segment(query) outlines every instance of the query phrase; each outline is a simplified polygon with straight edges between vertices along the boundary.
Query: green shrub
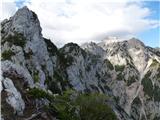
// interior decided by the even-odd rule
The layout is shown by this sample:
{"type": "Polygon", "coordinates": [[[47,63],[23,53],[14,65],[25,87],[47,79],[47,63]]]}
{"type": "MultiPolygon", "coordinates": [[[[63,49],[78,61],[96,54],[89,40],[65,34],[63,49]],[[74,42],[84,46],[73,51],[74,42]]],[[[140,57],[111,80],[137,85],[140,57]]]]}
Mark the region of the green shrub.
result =
{"type": "Polygon", "coordinates": [[[157,80],[159,80],[160,82],[160,65],[157,70],[157,80]]]}
{"type": "Polygon", "coordinates": [[[5,33],[4,28],[1,28],[1,34],[4,34],[5,33]]]}
{"type": "Polygon", "coordinates": [[[32,11],[33,19],[36,20],[37,18],[37,17],[36,13],[32,11]]]}
{"type": "Polygon", "coordinates": [[[114,113],[110,107],[106,104],[106,100],[108,99],[105,95],[96,93],[92,94],[82,94],[77,97],[76,102],[75,102],[79,109],[79,113],[81,120],[116,120],[116,117],[114,113]]]}
{"type": "Polygon", "coordinates": [[[32,50],[30,50],[27,54],[24,50],[24,55],[25,59],[31,59],[33,54],[32,50]]]}
{"type": "Polygon", "coordinates": [[[66,78],[65,80],[65,77],[62,76],[66,74],[62,74],[62,73],[58,68],[55,72],[54,70],[54,74],[53,77],[51,77],[47,76],[45,81],[45,85],[46,83],[48,87],[52,92],[52,93],[56,93],[61,94],[62,90],[66,90],[67,86],[69,86],[69,82],[66,78]]]}
{"type": "Polygon", "coordinates": [[[11,60],[11,57],[16,54],[11,50],[5,50],[2,54],[2,60],[11,60]]]}
{"type": "Polygon", "coordinates": [[[37,71],[35,73],[34,71],[33,78],[35,83],[39,82],[39,75],[37,71]]]}
{"type": "Polygon", "coordinates": [[[58,52],[59,62],[60,67],[63,69],[64,67],[64,69],[71,65],[72,65],[72,64],[74,60],[74,58],[70,55],[66,55],[62,53],[58,52]]]}
{"type": "MultiPolygon", "coordinates": [[[[9,35],[6,39],[5,37],[4,43],[5,41],[9,42],[10,45],[14,44],[15,45],[19,46],[24,47],[26,43],[26,40],[22,34],[20,33],[15,32],[14,35],[9,35]]],[[[3,43],[2,42],[2,44],[3,44],[3,43]]]]}
{"type": "Polygon", "coordinates": [[[154,89],[154,100],[156,101],[160,101],[160,88],[157,86],[155,86],[154,89]]]}
{"type": "Polygon", "coordinates": [[[61,90],[58,84],[58,82],[52,80],[52,81],[49,82],[48,87],[54,94],[58,93],[61,94],[61,90]]]}
{"type": "Polygon", "coordinates": [[[29,93],[35,98],[47,98],[50,102],[49,106],[47,108],[48,110],[53,112],[56,113],[56,118],[58,118],[60,120],[115,120],[117,119],[116,116],[110,107],[106,104],[106,100],[109,98],[103,94],[93,93],[83,94],[76,92],[72,90],[65,91],[62,95],[58,95],[54,96],[42,90],[35,88],[34,88],[29,91],[29,93]]]}
{"type": "Polygon", "coordinates": [[[155,116],[153,120],[160,120],[160,116],[156,115],[158,116],[155,116]]]}
{"type": "Polygon", "coordinates": [[[141,98],[137,97],[134,99],[132,104],[140,105],[141,103],[140,99],[141,98]]]}
{"type": "Polygon", "coordinates": [[[44,40],[47,46],[47,49],[50,54],[50,55],[54,56],[58,51],[58,48],[52,43],[50,39],[48,39],[44,38],[44,40]]]}
{"type": "Polygon", "coordinates": [[[96,71],[96,75],[95,75],[99,80],[101,77],[101,76],[98,71],[96,71]]]}
{"type": "Polygon", "coordinates": [[[160,65],[160,63],[155,59],[153,59],[152,62],[153,63],[149,66],[153,67],[157,65],[160,65]]]}
{"type": "Polygon", "coordinates": [[[108,98],[104,95],[100,94],[93,93],[95,94],[78,94],[78,96],[74,99],[70,99],[70,98],[72,94],[70,94],[70,97],[65,94],[60,98],[63,102],[60,104],[56,105],[56,109],[58,110],[59,116],[58,118],[61,120],[95,120],[116,120],[116,117],[113,111],[112,110],[105,102],[107,99],[108,98]],[[79,113],[76,113],[77,112],[79,113]]]}
{"type": "Polygon", "coordinates": [[[50,109],[57,112],[57,118],[61,120],[79,120],[78,117],[78,115],[76,113],[76,109],[77,109],[72,100],[71,101],[71,96],[73,93],[73,91],[71,90],[67,90],[69,91],[66,91],[62,94],[64,95],[59,95],[55,97],[54,102],[50,105],[49,109],[50,109]]]}
{"type": "Polygon", "coordinates": [[[107,59],[104,60],[104,61],[110,70],[113,70],[114,68],[110,61],[107,59]]]}
{"type": "Polygon", "coordinates": [[[146,95],[147,94],[151,99],[153,96],[153,92],[154,94],[152,82],[153,81],[149,80],[151,79],[145,76],[142,80],[143,89],[146,95]]]}
{"type": "Polygon", "coordinates": [[[115,114],[110,107],[106,104],[106,100],[108,100],[108,97],[103,94],[93,93],[87,94],[83,94],[76,92],[75,92],[72,90],[68,90],[64,92],[63,93],[62,95],[58,95],[54,96],[55,95],[50,94],[45,91],[41,89],[35,88],[33,88],[28,91],[28,94],[34,98],[38,99],[45,98],[49,100],[50,102],[49,107],[48,105],[47,110],[53,113],[56,113],[56,118],[58,118],[60,120],[115,120],[117,119],[115,114]]]}
{"type": "Polygon", "coordinates": [[[54,72],[54,76],[53,77],[55,80],[55,82],[59,82],[61,85],[62,89],[66,89],[65,88],[68,84],[68,80],[64,79],[62,75],[63,74],[59,74],[62,73],[58,70],[54,72]]]}
{"type": "Polygon", "coordinates": [[[87,65],[86,68],[85,68],[88,73],[91,69],[91,66],[89,65],[87,65]]]}
{"type": "Polygon", "coordinates": [[[137,81],[136,80],[135,76],[131,76],[133,77],[129,77],[127,82],[127,86],[129,86],[133,83],[137,81]]]}
{"type": "Polygon", "coordinates": [[[57,81],[63,81],[63,79],[61,75],[59,75],[58,71],[55,71],[53,76],[56,80],[57,81]]]}
{"type": "Polygon", "coordinates": [[[54,99],[54,96],[41,89],[37,88],[30,88],[30,91],[29,89],[28,94],[32,96],[32,98],[38,99],[45,98],[51,101],[54,99]]]}
{"type": "Polygon", "coordinates": [[[149,71],[145,74],[144,78],[149,78],[150,77],[152,72],[150,71],[149,71]]]}
{"type": "Polygon", "coordinates": [[[124,77],[123,73],[118,73],[117,78],[117,80],[121,80],[120,81],[124,79],[124,77]]]}
{"type": "Polygon", "coordinates": [[[125,67],[124,65],[115,65],[115,70],[118,71],[123,71],[125,67]]]}

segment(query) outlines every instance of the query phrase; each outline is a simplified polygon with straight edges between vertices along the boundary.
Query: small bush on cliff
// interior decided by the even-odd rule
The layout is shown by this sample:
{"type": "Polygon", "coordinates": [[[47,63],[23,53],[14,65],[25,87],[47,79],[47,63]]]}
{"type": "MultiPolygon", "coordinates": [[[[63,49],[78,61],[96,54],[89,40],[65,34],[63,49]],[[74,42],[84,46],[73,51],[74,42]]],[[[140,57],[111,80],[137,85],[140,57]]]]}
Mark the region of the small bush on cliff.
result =
{"type": "Polygon", "coordinates": [[[128,78],[127,85],[128,86],[129,86],[133,83],[136,82],[136,77],[135,76],[131,76],[128,78]]]}
{"type": "Polygon", "coordinates": [[[37,88],[31,88],[28,92],[28,94],[32,96],[32,98],[41,99],[41,98],[45,98],[49,100],[55,99],[54,98],[52,95],[45,91],[41,89],[37,88]]]}
{"type": "Polygon", "coordinates": [[[150,78],[144,77],[142,81],[143,89],[146,95],[147,94],[151,99],[153,96],[153,91],[154,93],[153,89],[152,80],[151,82],[150,78]]]}
{"type": "MultiPolygon", "coordinates": [[[[6,38],[5,39],[4,43],[6,40],[11,46],[13,44],[19,46],[24,47],[26,43],[26,40],[24,36],[20,33],[15,32],[14,35],[10,35],[6,38]]],[[[3,43],[2,42],[2,44],[3,44],[3,43]]]]}
{"type": "Polygon", "coordinates": [[[155,86],[154,91],[154,100],[159,102],[160,100],[160,88],[157,86],[155,86]]]}
{"type": "Polygon", "coordinates": [[[33,75],[34,83],[35,83],[39,82],[39,76],[38,71],[35,71],[33,75]]]}
{"type": "Polygon", "coordinates": [[[11,57],[16,54],[11,50],[5,50],[2,54],[2,60],[11,60],[11,57]]]}
{"type": "Polygon", "coordinates": [[[111,70],[115,69],[114,68],[110,61],[107,59],[106,60],[105,58],[104,63],[106,63],[106,64],[109,68],[111,70]]]}
{"type": "Polygon", "coordinates": [[[153,59],[152,62],[153,63],[149,66],[154,67],[157,65],[160,65],[160,63],[155,59],[153,59]]]}
{"type": "Polygon", "coordinates": [[[125,67],[124,65],[115,65],[115,70],[118,71],[123,71],[125,67]]]}

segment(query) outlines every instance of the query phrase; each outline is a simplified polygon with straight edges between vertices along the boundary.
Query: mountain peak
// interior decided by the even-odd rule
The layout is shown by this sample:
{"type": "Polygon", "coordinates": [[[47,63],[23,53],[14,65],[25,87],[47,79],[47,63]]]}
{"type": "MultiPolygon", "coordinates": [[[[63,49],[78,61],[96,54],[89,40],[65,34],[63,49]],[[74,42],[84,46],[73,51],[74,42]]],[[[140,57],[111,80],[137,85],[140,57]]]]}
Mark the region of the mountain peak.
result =
{"type": "Polygon", "coordinates": [[[27,19],[34,19],[34,20],[38,19],[37,16],[33,11],[29,10],[27,6],[23,6],[25,7],[20,8],[13,17],[18,17],[22,16],[26,18],[27,16],[27,19]]]}
{"type": "Polygon", "coordinates": [[[142,43],[139,39],[132,37],[134,38],[129,39],[128,42],[130,44],[136,46],[137,45],[141,46],[145,46],[143,42],[142,43]]]}
{"type": "Polygon", "coordinates": [[[32,11],[27,8],[27,6],[26,6],[22,8],[17,11],[14,16],[13,16],[8,20],[4,20],[2,23],[2,27],[5,28],[4,30],[6,34],[10,35],[11,34],[13,35],[15,32],[23,34],[23,36],[27,38],[28,39],[32,38],[36,35],[37,36],[42,36],[41,33],[42,30],[40,26],[40,23],[36,14],[32,11]]]}
{"type": "Polygon", "coordinates": [[[102,41],[101,43],[103,44],[107,44],[105,45],[112,43],[121,42],[125,40],[125,39],[113,36],[109,36],[107,37],[103,40],[102,41]]]}
{"type": "Polygon", "coordinates": [[[17,12],[26,11],[30,11],[27,6],[25,6],[19,9],[18,10],[17,12]]]}

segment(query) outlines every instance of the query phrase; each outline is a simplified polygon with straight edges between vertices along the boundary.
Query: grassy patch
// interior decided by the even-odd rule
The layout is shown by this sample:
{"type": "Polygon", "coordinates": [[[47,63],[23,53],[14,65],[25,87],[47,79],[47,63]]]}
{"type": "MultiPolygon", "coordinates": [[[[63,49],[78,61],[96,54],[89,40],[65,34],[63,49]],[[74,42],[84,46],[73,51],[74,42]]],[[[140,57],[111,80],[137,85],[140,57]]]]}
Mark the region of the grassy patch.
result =
{"type": "Polygon", "coordinates": [[[34,98],[38,99],[45,98],[51,101],[53,98],[54,100],[54,97],[45,91],[41,89],[37,88],[31,88],[28,92],[28,94],[34,98]]]}
{"type": "Polygon", "coordinates": [[[39,81],[39,75],[37,70],[36,73],[35,71],[33,75],[34,83],[40,82],[39,81]]]}
{"type": "Polygon", "coordinates": [[[27,54],[24,50],[24,57],[27,59],[31,59],[33,54],[33,53],[31,49],[27,54]]]}
{"type": "Polygon", "coordinates": [[[143,89],[146,95],[147,94],[151,99],[153,96],[154,91],[153,88],[152,81],[150,80],[151,79],[145,76],[142,81],[143,89]]]}
{"type": "Polygon", "coordinates": [[[71,65],[72,65],[72,64],[74,60],[74,58],[70,55],[66,55],[62,53],[58,52],[59,63],[62,69],[64,68],[64,69],[71,65]]]}
{"type": "Polygon", "coordinates": [[[115,65],[115,70],[118,71],[123,71],[125,67],[124,65],[115,65]]]}
{"type": "Polygon", "coordinates": [[[154,91],[154,100],[156,101],[160,101],[160,88],[157,86],[155,86],[154,91]]]}
{"type": "Polygon", "coordinates": [[[36,20],[37,18],[37,17],[36,13],[32,11],[33,19],[36,20]]]}
{"type": "Polygon", "coordinates": [[[105,59],[104,62],[110,70],[113,70],[114,68],[110,61],[107,59],[105,59]]]}
{"type": "Polygon", "coordinates": [[[11,57],[16,54],[11,50],[5,50],[2,54],[2,60],[11,60],[11,57]]]}
{"type": "Polygon", "coordinates": [[[160,116],[155,116],[153,120],[160,120],[160,116]]]}
{"type": "Polygon", "coordinates": [[[156,65],[160,65],[160,63],[155,59],[153,59],[152,61],[152,65],[151,63],[150,67],[155,67],[156,65]]]}
{"type": "Polygon", "coordinates": [[[46,39],[44,37],[44,40],[47,46],[47,49],[51,56],[52,54],[54,57],[55,54],[55,52],[56,54],[58,50],[57,47],[50,41],[52,40],[46,39]]]}
{"type": "Polygon", "coordinates": [[[50,102],[49,106],[46,108],[50,111],[54,113],[56,113],[56,118],[60,119],[61,120],[117,120],[116,116],[112,109],[106,104],[106,100],[109,98],[103,94],[93,93],[84,94],[76,92],[72,90],[68,90],[62,93],[64,94],[60,95],[56,95],[56,96],[49,94],[46,92],[42,90],[35,88],[31,89],[29,92],[30,96],[31,95],[35,98],[45,98],[49,100],[50,102]]]}
{"type": "Polygon", "coordinates": [[[140,105],[141,103],[140,99],[141,98],[137,97],[134,99],[132,104],[140,105]]]}
{"type": "Polygon", "coordinates": [[[53,76],[56,80],[57,81],[63,81],[63,79],[61,75],[58,75],[60,74],[56,71],[55,71],[53,76]]]}
{"type": "Polygon", "coordinates": [[[108,98],[108,97],[102,94],[94,93],[90,93],[92,94],[82,94],[77,97],[75,103],[79,108],[80,112],[79,112],[81,120],[116,120],[116,117],[113,111],[112,110],[105,102],[108,98]]]}
{"type": "MultiPolygon", "coordinates": [[[[4,43],[6,41],[11,45],[12,45],[15,44],[13,45],[24,47],[26,43],[26,40],[22,34],[20,33],[15,32],[14,35],[9,35],[6,39],[5,37],[4,43]]],[[[3,43],[2,42],[2,44],[3,44],[3,43]]]]}
{"type": "Polygon", "coordinates": [[[117,80],[121,80],[120,81],[124,79],[124,77],[123,73],[118,73],[117,78],[117,80]]]}
{"type": "Polygon", "coordinates": [[[61,94],[62,90],[65,90],[69,83],[68,84],[68,80],[64,79],[64,77],[63,77],[61,72],[58,70],[54,72],[53,78],[49,77],[48,76],[46,80],[45,81],[45,82],[50,90],[54,93],[58,93],[61,94]]]}
{"type": "Polygon", "coordinates": [[[129,86],[133,83],[137,81],[136,80],[135,76],[131,76],[133,77],[129,77],[127,82],[127,86],[129,86]]]}

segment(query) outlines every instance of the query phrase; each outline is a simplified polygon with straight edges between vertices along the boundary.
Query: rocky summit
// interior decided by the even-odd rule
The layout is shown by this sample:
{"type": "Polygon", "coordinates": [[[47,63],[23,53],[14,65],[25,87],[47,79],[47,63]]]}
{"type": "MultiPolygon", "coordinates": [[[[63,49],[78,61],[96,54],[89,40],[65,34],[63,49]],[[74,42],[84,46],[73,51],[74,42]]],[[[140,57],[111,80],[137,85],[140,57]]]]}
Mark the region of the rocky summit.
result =
{"type": "Polygon", "coordinates": [[[1,81],[1,106],[2,110],[1,119],[4,120],[160,120],[160,52],[158,48],[153,48],[146,46],[139,39],[134,38],[127,40],[118,40],[115,38],[110,38],[111,40],[105,40],[99,43],[86,43],[81,46],[74,43],[69,43],[58,49],[50,40],[43,37],[41,31],[40,23],[36,14],[25,6],[17,11],[15,15],[1,22],[1,68],[2,72],[1,81]]]}

